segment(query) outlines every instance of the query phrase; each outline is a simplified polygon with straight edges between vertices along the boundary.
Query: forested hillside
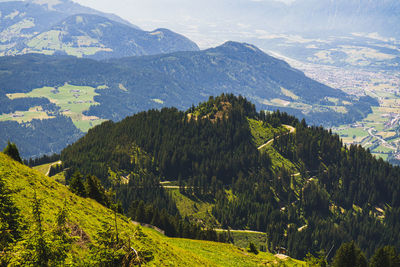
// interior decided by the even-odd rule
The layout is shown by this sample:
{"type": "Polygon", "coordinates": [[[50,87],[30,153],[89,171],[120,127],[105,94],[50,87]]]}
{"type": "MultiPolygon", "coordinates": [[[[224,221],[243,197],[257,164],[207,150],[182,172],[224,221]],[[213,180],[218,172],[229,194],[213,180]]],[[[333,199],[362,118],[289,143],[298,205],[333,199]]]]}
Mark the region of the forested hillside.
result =
{"type": "MultiPolygon", "coordinates": [[[[135,218],[137,212],[129,214],[129,207],[141,200],[145,199],[145,204],[152,206],[154,212],[165,210],[171,213],[176,200],[166,191],[154,190],[159,182],[164,180],[175,181],[179,188],[179,193],[190,198],[207,199],[213,211],[207,216],[213,217],[220,228],[259,230],[268,234],[267,250],[272,251],[279,247],[286,247],[290,256],[302,258],[309,252],[316,253],[323,250],[332,257],[341,244],[353,240],[370,257],[377,248],[386,245],[400,246],[398,217],[400,212],[398,192],[400,188],[400,169],[374,157],[366,150],[358,146],[344,147],[338,136],[320,127],[311,126],[283,112],[257,113],[255,106],[244,98],[231,95],[221,95],[184,112],[171,108],[143,112],[116,123],[106,122],[90,130],[86,136],[64,150],[61,155],[68,182],[73,171],[78,170],[86,175],[95,174],[106,187],[111,186],[110,177],[118,177],[122,181],[117,190],[124,212],[135,218]],[[144,189],[147,193],[145,197],[140,193],[144,189]]],[[[206,228],[207,220],[200,219],[206,228]]]]}

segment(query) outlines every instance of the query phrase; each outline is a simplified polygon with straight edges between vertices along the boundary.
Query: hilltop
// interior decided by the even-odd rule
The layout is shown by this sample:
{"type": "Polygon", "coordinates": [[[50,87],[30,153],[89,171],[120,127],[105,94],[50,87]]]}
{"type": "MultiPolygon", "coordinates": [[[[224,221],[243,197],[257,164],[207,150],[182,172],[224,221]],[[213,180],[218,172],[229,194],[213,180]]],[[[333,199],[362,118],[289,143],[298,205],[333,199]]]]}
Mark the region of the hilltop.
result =
{"type": "MultiPolygon", "coordinates": [[[[72,171],[77,170],[86,175],[95,174],[107,186],[109,177],[114,173],[125,180],[119,189],[119,198],[126,213],[134,219],[143,218],[137,210],[137,201],[143,201],[143,205],[156,214],[163,210],[173,214],[177,212],[195,222],[200,222],[206,227],[210,226],[220,228],[266,232],[269,240],[264,248],[273,251],[282,246],[288,249],[288,255],[301,259],[309,252],[328,251],[333,247],[331,256],[342,243],[354,240],[369,257],[382,244],[399,246],[398,239],[392,237],[399,233],[395,219],[399,211],[397,192],[400,187],[400,169],[373,157],[370,152],[358,146],[344,147],[338,136],[321,127],[308,126],[305,121],[281,112],[266,113],[256,111],[255,105],[243,98],[230,95],[221,95],[191,108],[184,112],[171,108],[142,112],[116,123],[106,122],[90,130],[87,135],[62,151],[61,157],[66,173],[66,182],[70,179],[72,171]],[[160,183],[164,186],[164,190],[154,190],[160,183]]],[[[164,227],[162,222],[157,222],[160,227],[164,227]]]]}
{"type": "MultiPolygon", "coordinates": [[[[22,225],[22,238],[13,244],[14,249],[9,253],[11,262],[15,264],[20,260],[21,254],[18,250],[22,248],[27,239],[33,233],[32,218],[32,206],[35,193],[42,206],[43,225],[46,233],[56,225],[56,218],[60,211],[65,208],[67,213],[67,229],[76,238],[67,257],[68,262],[77,265],[88,263],[91,244],[97,240],[99,233],[113,227],[114,223],[113,211],[106,208],[95,201],[87,198],[82,198],[70,192],[67,187],[58,183],[52,179],[14,161],[0,152],[0,179],[11,192],[12,199],[19,210],[22,225]]],[[[120,237],[130,239],[130,244],[139,254],[143,265],[154,266],[167,265],[182,266],[186,265],[197,266],[251,266],[261,264],[278,264],[281,260],[268,253],[262,253],[255,255],[229,244],[183,239],[168,238],[151,229],[135,225],[126,217],[118,214],[118,226],[120,230],[120,237]]],[[[289,266],[303,263],[292,259],[283,260],[289,266]]],[[[2,254],[0,260],[5,260],[2,254]]]]}

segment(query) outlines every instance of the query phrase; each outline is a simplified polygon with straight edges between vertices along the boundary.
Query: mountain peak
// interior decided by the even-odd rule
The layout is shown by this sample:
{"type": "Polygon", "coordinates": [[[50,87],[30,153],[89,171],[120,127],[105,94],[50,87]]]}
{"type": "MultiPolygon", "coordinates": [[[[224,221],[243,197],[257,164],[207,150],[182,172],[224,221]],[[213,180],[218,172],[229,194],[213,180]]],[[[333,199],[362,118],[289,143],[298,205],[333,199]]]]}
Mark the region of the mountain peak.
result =
{"type": "Polygon", "coordinates": [[[233,41],[228,41],[226,42],[219,47],[224,48],[228,48],[237,51],[248,51],[259,52],[263,53],[260,49],[255,46],[251,44],[246,43],[242,43],[233,41]]]}

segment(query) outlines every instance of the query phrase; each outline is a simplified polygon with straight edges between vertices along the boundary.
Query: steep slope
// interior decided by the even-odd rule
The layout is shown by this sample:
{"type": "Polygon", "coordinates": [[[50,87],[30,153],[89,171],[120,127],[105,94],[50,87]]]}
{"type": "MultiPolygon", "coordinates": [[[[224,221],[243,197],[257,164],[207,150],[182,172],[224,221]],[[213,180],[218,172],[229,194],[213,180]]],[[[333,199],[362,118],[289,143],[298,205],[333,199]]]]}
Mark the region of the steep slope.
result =
{"type": "MultiPolygon", "coordinates": [[[[147,185],[140,182],[140,177],[151,177],[148,172],[160,180],[174,181],[175,187],[166,185],[166,189],[179,189],[179,193],[192,201],[201,200],[193,211],[201,209],[205,213],[191,217],[195,220],[201,220],[206,226],[209,221],[223,228],[246,229],[266,232],[268,236],[268,248],[271,252],[282,246],[287,248],[290,256],[302,258],[309,252],[316,253],[321,250],[334,252],[341,243],[353,240],[370,256],[379,246],[388,245],[399,247],[399,227],[395,219],[400,211],[398,192],[400,188],[400,169],[373,157],[370,152],[358,146],[344,147],[338,136],[321,127],[309,126],[304,122],[282,112],[266,113],[257,113],[254,105],[243,98],[230,95],[222,95],[183,112],[172,108],[142,112],[117,123],[107,122],[90,130],[86,136],[64,150],[61,155],[64,166],[70,171],[79,170],[86,174],[94,174],[106,182],[111,170],[128,179],[121,188],[120,201],[127,212],[139,193],[147,188],[149,192],[154,184],[147,185]],[[138,176],[138,168],[147,170],[146,175],[138,176]],[[204,201],[210,203],[211,209],[201,206],[204,201]],[[141,159],[140,154],[147,155],[147,160],[141,159]]],[[[168,204],[157,201],[157,196],[150,193],[146,201],[154,207],[161,209],[168,204]]],[[[139,216],[137,211],[129,216],[139,216]]]]}
{"type": "MultiPolygon", "coordinates": [[[[45,232],[53,227],[58,213],[63,207],[67,207],[67,225],[77,239],[73,246],[72,251],[68,253],[70,257],[75,256],[73,263],[74,266],[88,264],[88,256],[90,243],[94,242],[98,233],[106,227],[112,227],[114,223],[113,212],[105,208],[93,200],[79,197],[70,192],[66,187],[37,172],[12,160],[7,156],[0,152],[0,178],[12,192],[12,199],[19,208],[22,222],[26,227],[21,238],[11,252],[11,262],[15,264],[20,260],[18,250],[23,244],[24,240],[32,234],[32,205],[35,193],[41,202],[43,214],[43,221],[45,232]]],[[[265,263],[278,263],[282,261],[270,254],[264,253],[257,255],[246,252],[228,244],[181,239],[174,239],[168,238],[150,229],[137,226],[119,214],[118,221],[121,237],[130,238],[130,245],[141,255],[146,255],[146,259],[141,264],[152,266],[163,266],[167,265],[182,266],[186,265],[195,266],[252,266],[265,263]],[[213,253],[212,251],[224,253],[222,255],[213,253]]],[[[289,259],[283,262],[290,266],[303,263],[289,259]]]]}
{"type": "Polygon", "coordinates": [[[187,51],[198,50],[197,45],[180,35],[165,29],[159,29],[152,32],[146,32],[113,14],[107,14],[82,6],[69,0],[41,1],[29,0],[31,1],[0,2],[0,55],[11,55],[31,53],[37,53],[52,54],[56,53],[67,54],[83,57],[110,58],[129,56],[155,54],[177,51],[187,51]]]}

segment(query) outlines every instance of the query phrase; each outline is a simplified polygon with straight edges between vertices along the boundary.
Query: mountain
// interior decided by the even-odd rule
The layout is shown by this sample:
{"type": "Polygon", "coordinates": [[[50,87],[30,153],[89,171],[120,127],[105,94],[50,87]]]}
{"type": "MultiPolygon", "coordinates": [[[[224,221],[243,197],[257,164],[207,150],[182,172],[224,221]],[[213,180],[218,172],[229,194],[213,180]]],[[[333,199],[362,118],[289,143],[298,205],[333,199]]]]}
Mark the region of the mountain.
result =
{"type": "Polygon", "coordinates": [[[244,98],[231,95],[221,95],[183,112],[173,108],[142,112],[116,123],[106,122],[90,130],[88,134],[61,152],[61,158],[68,183],[73,172],[79,171],[86,175],[95,174],[107,186],[109,177],[116,177],[123,181],[117,192],[124,211],[135,220],[147,220],[138,207],[140,200],[155,213],[175,204],[181,214],[194,209],[190,217],[192,221],[201,222],[204,228],[210,227],[254,230],[268,233],[267,249],[273,251],[284,246],[291,257],[304,258],[309,251],[314,254],[320,251],[331,251],[330,258],[343,242],[353,241],[370,257],[377,248],[388,244],[400,248],[399,237],[400,231],[397,220],[400,210],[398,194],[400,187],[400,169],[372,156],[369,151],[359,146],[343,146],[340,137],[321,127],[311,126],[285,113],[280,112],[268,113],[256,111],[255,106],[244,98]],[[156,190],[158,182],[169,192],[164,193],[156,190]]]}
{"type": "Polygon", "coordinates": [[[80,14],[69,17],[47,30],[27,40],[24,44],[19,46],[17,54],[26,53],[45,53],[43,54],[61,53],[83,57],[90,57],[100,59],[114,57],[119,57],[148,55],[181,51],[193,51],[198,50],[197,45],[186,38],[167,29],[159,29],[149,32],[143,31],[96,15],[80,14]]]}
{"type": "Polygon", "coordinates": [[[53,25],[70,16],[76,14],[84,13],[89,14],[95,14],[101,16],[107,17],[112,20],[129,25],[136,28],[138,27],[133,25],[114,15],[107,14],[88,8],[79,5],[71,1],[66,0],[58,1],[32,1],[4,1],[0,2],[0,8],[1,12],[0,21],[0,39],[2,47],[1,51],[5,51],[47,29],[53,25]]]}
{"type": "Polygon", "coordinates": [[[83,57],[105,58],[152,54],[156,54],[177,51],[198,50],[197,45],[180,35],[165,29],[159,29],[152,32],[146,32],[115,15],[103,13],[80,5],[68,0],[44,1],[32,1],[0,2],[0,55],[11,55],[31,53],[37,53],[52,54],[57,53],[68,54],[83,57]]]}
{"type": "MultiPolygon", "coordinates": [[[[243,43],[228,42],[218,47],[201,51],[181,52],[159,55],[97,61],[64,56],[27,55],[0,58],[0,83],[2,87],[0,102],[1,121],[17,121],[28,128],[32,119],[51,119],[58,114],[71,118],[76,127],[85,132],[95,125],[105,120],[119,121],[125,117],[147,109],[174,106],[180,109],[188,109],[192,104],[206,100],[208,96],[229,92],[243,95],[254,101],[258,109],[280,109],[305,118],[311,123],[329,125],[350,122],[362,118],[371,112],[371,105],[377,105],[376,101],[369,97],[357,97],[348,95],[339,90],[328,87],[309,78],[283,61],[269,56],[254,46],[243,43]]],[[[3,127],[10,134],[2,139],[3,145],[10,137],[22,148],[21,153],[24,157],[33,155],[25,151],[21,143],[22,139],[12,134],[20,130],[15,128],[3,127]]],[[[67,143],[64,135],[57,135],[61,142],[67,143]]]]}
{"type": "Polygon", "coordinates": [[[305,263],[295,260],[289,259],[282,260],[269,253],[261,252],[257,255],[231,245],[215,242],[173,238],[169,238],[150,228],[139,226],[133,223],[125,216],[118,214],[117,221],[119,232],[119,241],[114,243],[115,224],[113,211],[104,207],[92,199],[80,197],[72,193],[67,187],[36,171],[13,160],[4,154],[0,152],[0,197],[1,203],[0,216],[2,220],[1,231],[16,226],[3,224],[3,218],[10,218],[8,214],[3,213],[9,206],[13,207],[13,218],[18,220],[17,229],[18,237],[7,244],[2,234],[0,262],[3,265],[17,265],[26,264],[39,265],[37,261],[47,259],[31,257],[35,253],[36,243],[32,237],[37,231],[37,226],[32,209],[34,203],[40,202],[42,234],[34,236],[44,241],[42,248],[51,255],[57,255],[59,258],[51,258],[48,263],[51,267],[57,264],[79,266],[109,264],[111,260],[118,261],[123,256],[127,256],[124,261],[139,262],[143,265],[158,266],[172,265],[179,266],[185,265],[196,266],[253,266],[266,262],[284,263],[288,266],[299,266],[305,263]],[[65,215],[63,223],[58,222],[61,213],[65,215]],[[132,255],[134,251],[139,254],[132,255]]]}

